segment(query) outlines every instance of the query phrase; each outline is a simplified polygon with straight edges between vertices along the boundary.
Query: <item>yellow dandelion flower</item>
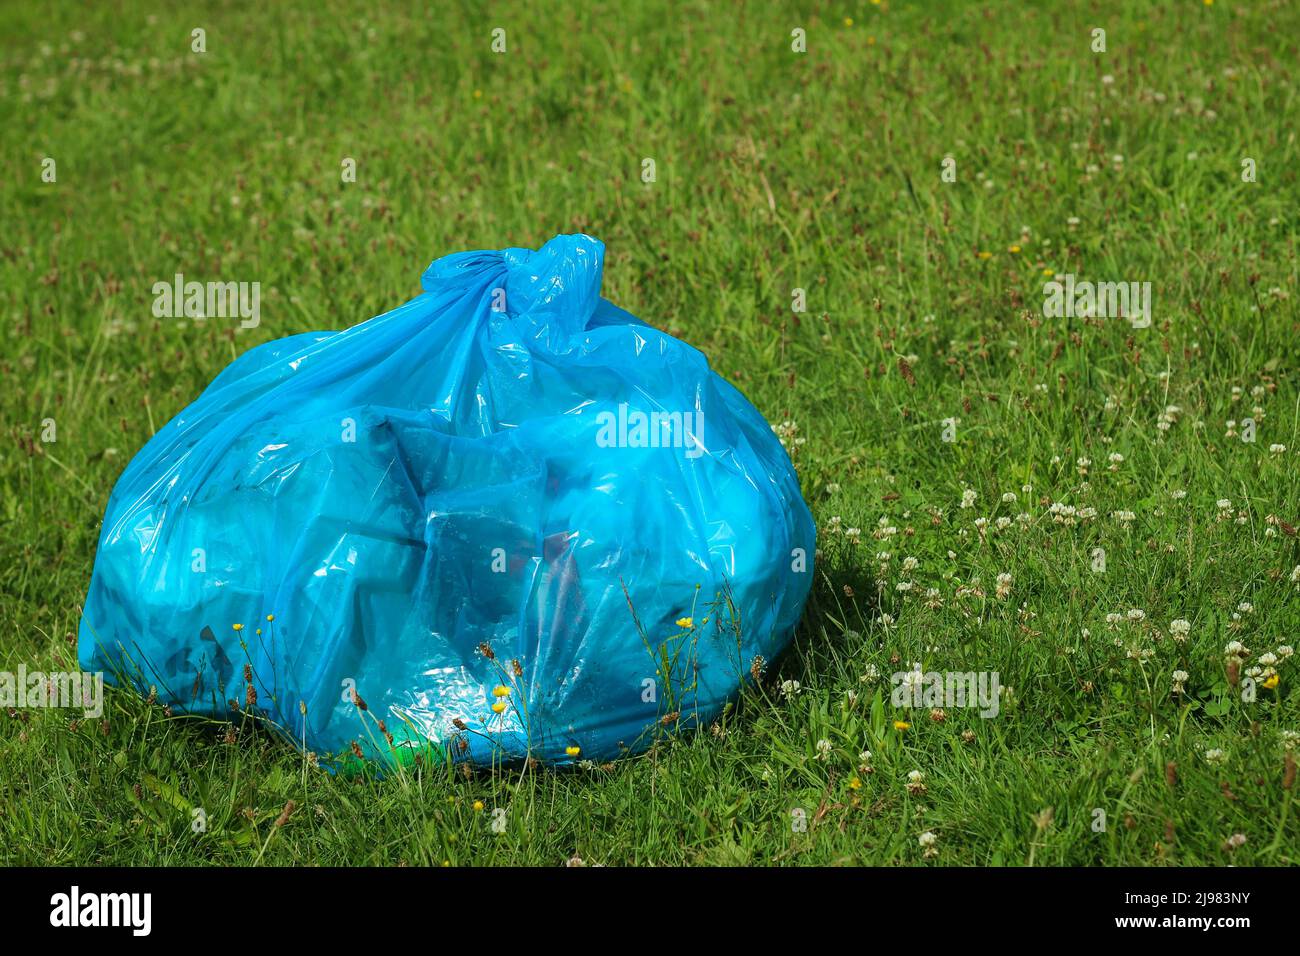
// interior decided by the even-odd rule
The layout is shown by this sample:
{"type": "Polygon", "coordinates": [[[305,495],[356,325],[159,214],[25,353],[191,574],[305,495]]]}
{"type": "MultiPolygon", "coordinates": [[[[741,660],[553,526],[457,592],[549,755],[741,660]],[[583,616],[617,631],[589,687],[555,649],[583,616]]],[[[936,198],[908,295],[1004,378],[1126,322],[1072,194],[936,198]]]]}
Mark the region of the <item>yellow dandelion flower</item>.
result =
{"type": "Polygon", "coordinates": [[[485,806],[483,802],[479,800],[475,800],[473,804],[473,810],[476,812],[481,812],[485,806]]]}
{"type": "Polygon", "coordinates": [[[493,691],[493,695],[497,697],[504,697],[509,696],[511,692],[509,688],[503,685],[497,685],[493,691]]]}
{"type": "Polygon", "coordinates": [[[579,755],[581,751],[581,748],[577,746],[568,746],[565,750],[566,754],[571,757],[575,757],[579,755]]]}
{"type": "Polygon", "coordinates": [[[266,615],[266,619],[269,623],[270,622],[274,621],[274,614],[270,614],[266,615]]]}
{"type": "Polygon", "coordinates": [[[876,41],[874,36],[868,36],[867,41],[868,46],[874,46],[876,41]]]}
{"type": "Polygon", "coordinates": [[[234,623],[233,626],[233,630],[238,631],[242,630],[244,626],[242,623],[234,623]]]}
{"type": "Polygon", "coordinates": [[[1047,277],[1051,277],[1055,275],[1054,270],[1050,269],[1043,269],[1042,274],[1047,277]]]}
{"type": "Polygon", "coordinates": [[[904,731],[910,728],[910,723],[902,720],[895,720],[893,723],[894,728],[900,731],[904,731]]]}
{"type": "Polygon", "coordinates": [[[473,91],[473,97],[476,99],[480,99],[482,96],[482,91],[477,89],[473,91]]]}
{"type": "Polygon", "coordinates": [[[260,636],[262,632],[261,628],[257,628],[256,630],[255,628],[255,634],[260,636]]]}
{"type": "Polygon", "coordinates": [[[844,17],[843,23],[845,27],[852,27],[854,22],[851,17],[844,17]]]}
{"type": "Polygon", "coordinates": [[[506,709],[506,705],[504,701],[498,701],[491,706],[494,713],[499,714],[503,713],[506,709]]]}
{"type": "Polygon", "coordinates": [[[1008,251],[1012,254],[1017,254],[1021,251],[1021,247],[1014,244],[1008,247],[1008,251]]]}
{"type": "Polygon", "coordinates": [[[990,251],[982,250],[977,253],[977,257],[982,260],[986,260],[991,258],[992,254],[990,251]]]}
{"type": "Polygon", "coordinates": [[[860,789],[862,785],[859,777],[853,776],[848,783],[850,789],[855,790],[860,789]]]}
{"type": "Polygon", "coordinates": [[[683,628],[689,628],[693,626],[693,618],[689,617],[684,617],[676,620],[676,625],[683,628]]]}
{"type": "Polygon", "coordinates": [[[1272,689],[1277,687],[1280,681],[1280,674],[1274,673],[1262,683],[1266,689],[1272,689]]]}

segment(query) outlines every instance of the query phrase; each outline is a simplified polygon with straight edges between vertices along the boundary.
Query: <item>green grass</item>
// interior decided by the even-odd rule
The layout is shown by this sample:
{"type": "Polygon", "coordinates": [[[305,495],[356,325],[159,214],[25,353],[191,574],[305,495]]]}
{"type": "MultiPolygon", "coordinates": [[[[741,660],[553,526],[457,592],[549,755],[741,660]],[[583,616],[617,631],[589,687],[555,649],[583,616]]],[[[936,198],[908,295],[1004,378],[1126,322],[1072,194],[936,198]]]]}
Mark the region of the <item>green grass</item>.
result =
{"type": "Polygon", "coordinates": [[[788,441],[821,535],[816,585],[794,647],[714,727],[625,762],[573,772],[410,770],[383,780],[326,776],[262,728],[172,718],[131,694],[110,692],[103,725],[60,711],[0,712],[0,860],[7,863],[558,864],[576,855],[591,864],[1292,864],[1300,853],[1300,809],[1284,783],[1287,734],[1300,731],[1300,660],[1279,662],[1280,683],[1247,702],[1228,682],[1224,645],[1239,639],[1257,656],[1298,640],[1300,327],[1297,317],[1297,7],[1283,2],[1058,3],[628,4],[442,4],[402,14],[296,0],[271,4],[220,3],[150,15],[147,5],[6,4],[0,12],[0,296],[4,324],[0,371],[0,669],[75,669],[75,633],[105,503],[128,458],[237,354],[272,337],[353,325],[412,297],[428,260],[457,249],[539,245],[557,232],[585,230],[608,243],[605,297],[701,348],[773,423],[796,422],[788,441]],[[888,676],[918,660],[933,670],[996,670],[1011,691],[996,718],[893,709],[888,676]],[[262,282],[262,326],[153,319],[151,286],[175,274],[262,282]],[[1154,325],[1043,317],[1044,269],[1094,280],[1151,281],[1154,325]],[[1096,510],[1075,525],[1053,520],[1052,502],[1096,510]],[[1227,421],[1258,420],[1253,444],[1228,435],[1227,421]],[[1132,609],[1146,620],[1109,626],[1105,615],[1132,609]],[[508,53],[491,53],[491,29],[506,28],[508,53]],[[207,53],[190,53],[192,28],[207,29],[207,53]],[[807,29],[808,53],[790,52],[793,28],[807,29]],[[357,182],[340,182],[342,158],[357,160],[357,182]],[[56,159],[57,183],[41,182],[42,158],[56,159]],[[944,156],[956,158],[957,182],[940,181],[944,156]],[[1106,29],[1107,52],[1090,51],[1092,28],[1106,29]],[[791,312],[793,289],[806,289],[808,312],[791,312]],[[1242,182],[1242,158],[1256,160],[1258,182],[1242,182]],[[1169,636],[1173,619],[1191,622],[1185,642],[1169,636]],[[1185,694],[1170,693],[1174,670],[1187,671],[1185,694]],[[55,419],[57,442],[41,441],[42,420],[55,419]],[[656,160],[656,182],[640,181],[645,157],[656,160]],[[492,832],[492,809],[506,808],[504,833],[492,832]]]}

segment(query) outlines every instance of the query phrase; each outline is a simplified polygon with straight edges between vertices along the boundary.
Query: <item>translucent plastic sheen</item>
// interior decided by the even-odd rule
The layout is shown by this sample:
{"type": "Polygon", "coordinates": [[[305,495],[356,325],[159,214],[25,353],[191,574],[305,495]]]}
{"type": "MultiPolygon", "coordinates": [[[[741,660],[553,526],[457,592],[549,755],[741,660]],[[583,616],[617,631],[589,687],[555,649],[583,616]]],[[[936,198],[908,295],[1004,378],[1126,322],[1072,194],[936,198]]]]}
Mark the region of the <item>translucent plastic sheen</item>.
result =
{"type": "Polygon", "coordinates": [[[590,236],[558,236],[541,248],[459,253],[435,261],[422,276],[424,295],[346,331],[299,334],[254,348],[230,364],[194,402],[160,430],[128,464],[109,501],[79,635],[80,666],[159,697],[176,712],[232,718],[232,703],[260,714],[321,758],[356,752],[387,762],[423,750],[480,763],[531,757],[551,763],[607,759],[646,748],[658,733],[711,721],[751,673],[756,657],[771,660],[790,641],[810,588],[816,532],[789,458],[767,422],[740,393],[712,372],[702,353],[599,298],[604,246],[590,236]]]}

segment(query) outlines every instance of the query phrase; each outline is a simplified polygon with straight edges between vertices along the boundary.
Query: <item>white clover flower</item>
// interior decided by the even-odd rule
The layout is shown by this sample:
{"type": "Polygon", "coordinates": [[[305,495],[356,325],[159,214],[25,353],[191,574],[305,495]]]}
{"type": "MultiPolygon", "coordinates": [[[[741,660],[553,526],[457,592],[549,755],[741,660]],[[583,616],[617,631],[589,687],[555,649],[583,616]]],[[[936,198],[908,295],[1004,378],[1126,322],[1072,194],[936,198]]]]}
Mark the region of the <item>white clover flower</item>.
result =
{"type": "Polygon", "coordinates": [[[1279,645],[1276,651],[1278,658],[1284,660],[1291,657],[1294,653],[1293,646],[1284,644],[1285,645],[1279,645]]]}
{"type": "Polygon", "coordinates": [[[926,831],[918,836],[919,845],[926,848],[934,846],[937,840],[937,836],[931,831],[926,831]]]}
{"type": "Polygon", "coordinates": [[[1004,530],[1012,524],[1012,519],[1007,516],[1000,516],[995,520],[995,525],[998,530],[1004,530]]]}
{"type": "Polygon", "coordinates": [[[1171,492],[1171,497],[1176,500],[1181,500],[1187,497],[1187,494],[1186,490],[1178,489],[1171,492]]]}
{"type": "Polygon", "coordinates": [[[1174,619],[1169,626],[1169,631],[1172,637],[1178,641],[1185,640],[1189,634],[1191,627],[1190,622],[1184,619],[1174,619]]]}
{"type": "Polygon", "coordinates": [[[816,741],[817,759],[825,761],[828,760],[832,750],[832,745],[830,741],[823,738],[816,741]]]}
{"type": "Polygon", "coordinates": [[[799,681],[787,679],[781,683],[781,693],[786,697],[792,697],[798,694],[802,689],[799,681]]]}
{"type": "Polygon", "coordinates": [[[913,581],[905,580],[897,583],[895,586],[896,591],[905,593],[911,591],[913,587],[913,581]]]}
{"type": "Polygon", "coordinates": [[[963,509],[967,509],[973,506],[977,496],[976,491],[971,488],[967,488],[963,491],[960,506],[963,509]]]}
{"type": "Polygon", "coordinates": [[[1232,508],[1232,502],[1228,499],[1218,499],[1216,502],[1216,507],[1223,511],[1230,511],[1232,508]]]}
{"type": "Polygon", "coordinates": [[[909,783],[913,783],[914,784],[924,782],[924,775],[920,770],[914,769],[908,773],[907,778],[909,783]]]}
{"type": "Polygon", "coordinates": [[[1014,492],[1004,492],[1001,497],[1001,502],[1009,504],[1016,503],[1018,499],[1014,492]]]}
{"type": "Polygon", "coordinates": [[[1282,730],[1279,736],[1285,750],[1290,751],[1300,748],[1300,732],[1292,730],[1282,730]]]}
{"type": "Polygon", "coordinates": [[[998,574],[996,580],[996,595],[999,599],[1003,599],[1007,597],[1011,590],[1013,581],[1011,573],[1002,572],[998,574]]]}
{"type": "Polygon", "coordinates": [[[1237,611],[1246,614],[1251,614],[1254,610],[1253,604],[1249,602],[1240,602],[1237,607],[1237,611]]]}
{"type": "Polygon", "coordinates": [[[1271,444],[1269,449],[1271,454],[1278,455],[1285,453],[1286,447],[1284,444],[1274,443],[1271,444]]]}
{"type": "Polygon", "coordinates": [[[1132,622],[1139,622],[1145,619],[1146,613],[1142,609],[1132,608],[1127,611],[1126,614],[1127,619],[1132,622]]]}
{"type": "Polygon", "coordinates": [[[909,556],[904,559],[902,566],[902,570],[905,572],[910,572],[918,568],[919,562],[917,558],[909,556]]]}
{"type": "Polygon", "coordinates": [[[1227,758],[1226,752],[1219,748],[1214,748],[1206,751],[1203,756],[1207,763],[1214,765],[1221,764],[1225,762],[1227,758]]]}

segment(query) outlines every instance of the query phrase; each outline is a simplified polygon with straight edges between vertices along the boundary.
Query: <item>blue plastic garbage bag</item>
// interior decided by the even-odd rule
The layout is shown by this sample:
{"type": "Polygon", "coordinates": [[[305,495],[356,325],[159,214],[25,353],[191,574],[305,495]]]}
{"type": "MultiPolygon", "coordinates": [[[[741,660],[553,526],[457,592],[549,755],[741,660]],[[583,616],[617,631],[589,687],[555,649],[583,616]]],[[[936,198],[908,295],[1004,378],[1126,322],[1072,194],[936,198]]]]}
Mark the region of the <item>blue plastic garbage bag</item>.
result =
{"type": "Polygon", "coordinates": [[[455,254],[432,262],[415,300],[345,331],[299,334],[254,348],[230,364],[195,402],[162,428],[129,463],[110,497],[79,633],[80,666],[157,697],[178,712],[231,719],[237,710],[258,714],[326,761],[351,752],[379,762],[408,759],[417,752],[484,763],[532,758],[551,763],[607,759],[646,748],[660,731],[711,721],[749,676],[757,658],[771,660],[790,641],[810,588],[816,532],[790,460],[768,423],[738,391],[712,372],[702,353],[599,298],[604,244],[586,235],[562,235],[535,251],[517,248],[455,254]]]}

